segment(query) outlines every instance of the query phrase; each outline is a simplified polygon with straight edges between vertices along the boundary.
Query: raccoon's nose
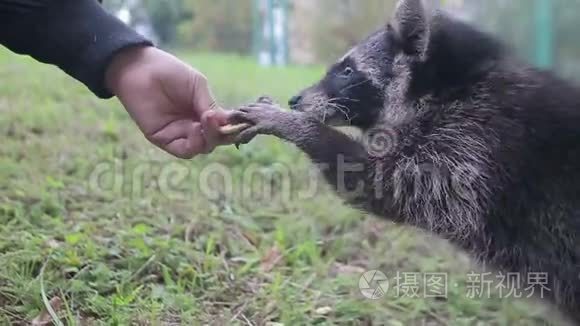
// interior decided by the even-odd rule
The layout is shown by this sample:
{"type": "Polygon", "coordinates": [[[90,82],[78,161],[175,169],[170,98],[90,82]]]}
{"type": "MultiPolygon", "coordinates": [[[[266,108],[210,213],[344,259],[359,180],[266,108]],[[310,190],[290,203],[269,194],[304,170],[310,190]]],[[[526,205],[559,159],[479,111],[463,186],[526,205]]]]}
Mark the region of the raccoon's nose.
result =
{"type": "Polygon", "coordinates": [[[292,110],[296,110],[301,102],[303,97],[299,95],[291,98],[288,103],[290,107],[292,110]]]}

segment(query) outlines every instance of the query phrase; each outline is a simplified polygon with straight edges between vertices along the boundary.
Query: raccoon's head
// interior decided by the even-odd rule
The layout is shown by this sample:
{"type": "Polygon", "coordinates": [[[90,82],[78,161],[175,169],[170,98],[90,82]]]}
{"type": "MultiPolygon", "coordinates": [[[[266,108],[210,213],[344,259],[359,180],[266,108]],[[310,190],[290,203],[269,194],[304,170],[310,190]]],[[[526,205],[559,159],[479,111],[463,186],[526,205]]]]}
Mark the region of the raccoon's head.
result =
{"type": "Polygon", "coordinates": [[[332,65],[322,80],[290,99],[289,104],[292,109],[310,113],[325,123],[336,126],[350,125],[364,129],[374,126],[379,119],[393,125],[407,119],[410,112],[409,100],[418,98],[427,93],[433,93],[452,88],[458,85],[465,85],[479,75],[487,67],[484,63],[495,57],[499,45],[493,39],[465,24],[449,18],[438,12],[426,9],[422,0],[399,0],[393,18],[381,29],[371,35],[353,48],[336,63],[332,65]]]}

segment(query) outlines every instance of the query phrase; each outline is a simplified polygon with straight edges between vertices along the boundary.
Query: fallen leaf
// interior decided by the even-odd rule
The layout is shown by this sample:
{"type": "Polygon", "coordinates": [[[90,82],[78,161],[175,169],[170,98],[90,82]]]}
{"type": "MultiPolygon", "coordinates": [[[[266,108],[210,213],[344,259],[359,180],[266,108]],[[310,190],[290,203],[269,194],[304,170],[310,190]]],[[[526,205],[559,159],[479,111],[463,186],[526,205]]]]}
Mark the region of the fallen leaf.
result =
{"type": "Polygon", "coordinates": [[[396,320],[391,320],[389,321],[390,325],[388,326],[404,326],[404,323],[400,321],[396,320]]]}
{"type": "Polygon", "coordinates": [[[364,268],[357,266],[338,263],[334,263],[331,270],[331,274],[334,275],[361,275],[365,273],[366,271],[364,268]]]}
{"type": "Polygon", "coordinates": [[[264,272],[268,272],[272,271],[275,266],[281,261],[283,257],[282,253],[279,248],[275,246],[268,251],[266,255],[262,258],[261,263],[261,270],[264,272]]]}
{"type": "MultiPolygon", "coordinates": [[[[51,316],[47,309],[45,307],[37,317],[32,320],[31,325],[34,326],[45,326],[52,325],[53,321],[51,316]]],[[[60,311],[62,307],[63,301],[60,297],[53,297],[49,302],[53,310],[57,313],[60,311]]]]}
{"type": "Polygon", "coordinates": [[[251,232],[247,231],[242,231],[241,233],[242,235],[252,246],[257,247],[259,246],[260,240],[257,235],[251,232]]]}
{"type": "Polygon", "coordinates": [[[191,241],[192,236],[194,235],[194,231],[195,225],[193,224],[189,224],[186,228],[184,236],[184,240],[186,243],[190,243],[191,241]]]}
{"type": "Polygon", "coordinates": [[[325,307],[321,307],[316,309],[315,312],[317,315],[321,315],[325,316],[331,313],[332,312],[332,308],[327,306],[325,307]]]}
{"type": "Polygon", "coordinates": [[[365,235],[369,243],[372,247],[375,247],[379,241],[383,238],[385,234],[387,229],[387,225],[384,223],[380,221],[369,221],[369,222],[365,224],[365,231],[366,235],[365,235]]]}
{"type": "Polygon", "coordinates": [[[47,246],[51,249],[59,249],[57,248],[61,247],[61,243],[58,241],[54,239],[49,239],[46,243],[47,246]]]}

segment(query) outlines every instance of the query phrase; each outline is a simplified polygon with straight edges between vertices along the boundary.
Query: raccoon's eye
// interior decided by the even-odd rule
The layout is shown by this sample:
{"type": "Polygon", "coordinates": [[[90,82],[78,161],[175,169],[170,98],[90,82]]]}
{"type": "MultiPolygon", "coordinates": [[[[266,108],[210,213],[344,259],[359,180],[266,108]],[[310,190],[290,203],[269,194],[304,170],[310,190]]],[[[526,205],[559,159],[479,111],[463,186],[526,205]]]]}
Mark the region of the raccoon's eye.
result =
{"type": "Polygon", "coordinates": [[[354,72],[354,70],[350,67],[348,66],[342,71],[341,76],[347,78],[351,76],[354,72]]]}

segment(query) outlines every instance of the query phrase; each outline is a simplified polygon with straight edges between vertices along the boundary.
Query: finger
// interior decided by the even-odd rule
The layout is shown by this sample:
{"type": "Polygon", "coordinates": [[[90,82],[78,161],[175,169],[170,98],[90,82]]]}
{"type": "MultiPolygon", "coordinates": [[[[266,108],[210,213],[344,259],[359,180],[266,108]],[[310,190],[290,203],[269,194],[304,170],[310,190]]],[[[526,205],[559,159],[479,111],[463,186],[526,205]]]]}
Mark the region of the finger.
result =
{"type": "Polygon", "coordinates": [[[186,120],[179,120],[171,123],[152,135],[147,137],[152,143],[171,154],[179,158],[189,159],[199,154],[205,153],[207,148],[205,138],[203,137],[202,128],[200,123],[186,120]]]}
{"type": "Polygon", "coordinates": [[[226,112],[221,110],[207,111],[202,117],[202,121],[201,121],[207,146],[212,149],[220,145],[231,144],[233,140],[233,136],[229,135],[225,135],[220,132],[220,128],[228,124],[228,116],[226,112]]]}
{"type": "Polygon", "coordinates": [[[205,116],[202,116],[202,120],[207,119],[211,120],[209,121],[216,124],[214,125],[224,125],[228,124],[229,120],[230,112],[224,110],[220,108],[218,108],[206,113],[205,112],[205,116]]]}
{"type": "Polygon", "coordinates": [[[186,138],[182,138],[180,139],[176,139],[161,149],[165,150],[168,153],[178,158],[183,159],[191,159],[198,155],[202,154],[206,154],[205,150],[205,146],[196,150],[192,149],[190,140],[186,138]]]}
{"type": "Polygon", "coordinates": [[[247,112],[242,109],[238,110],[240,111],[234,111],[229,114],[228,119],[228,123],[230,124],[251,123],[252,123],[249,118],[247,112]]]}

